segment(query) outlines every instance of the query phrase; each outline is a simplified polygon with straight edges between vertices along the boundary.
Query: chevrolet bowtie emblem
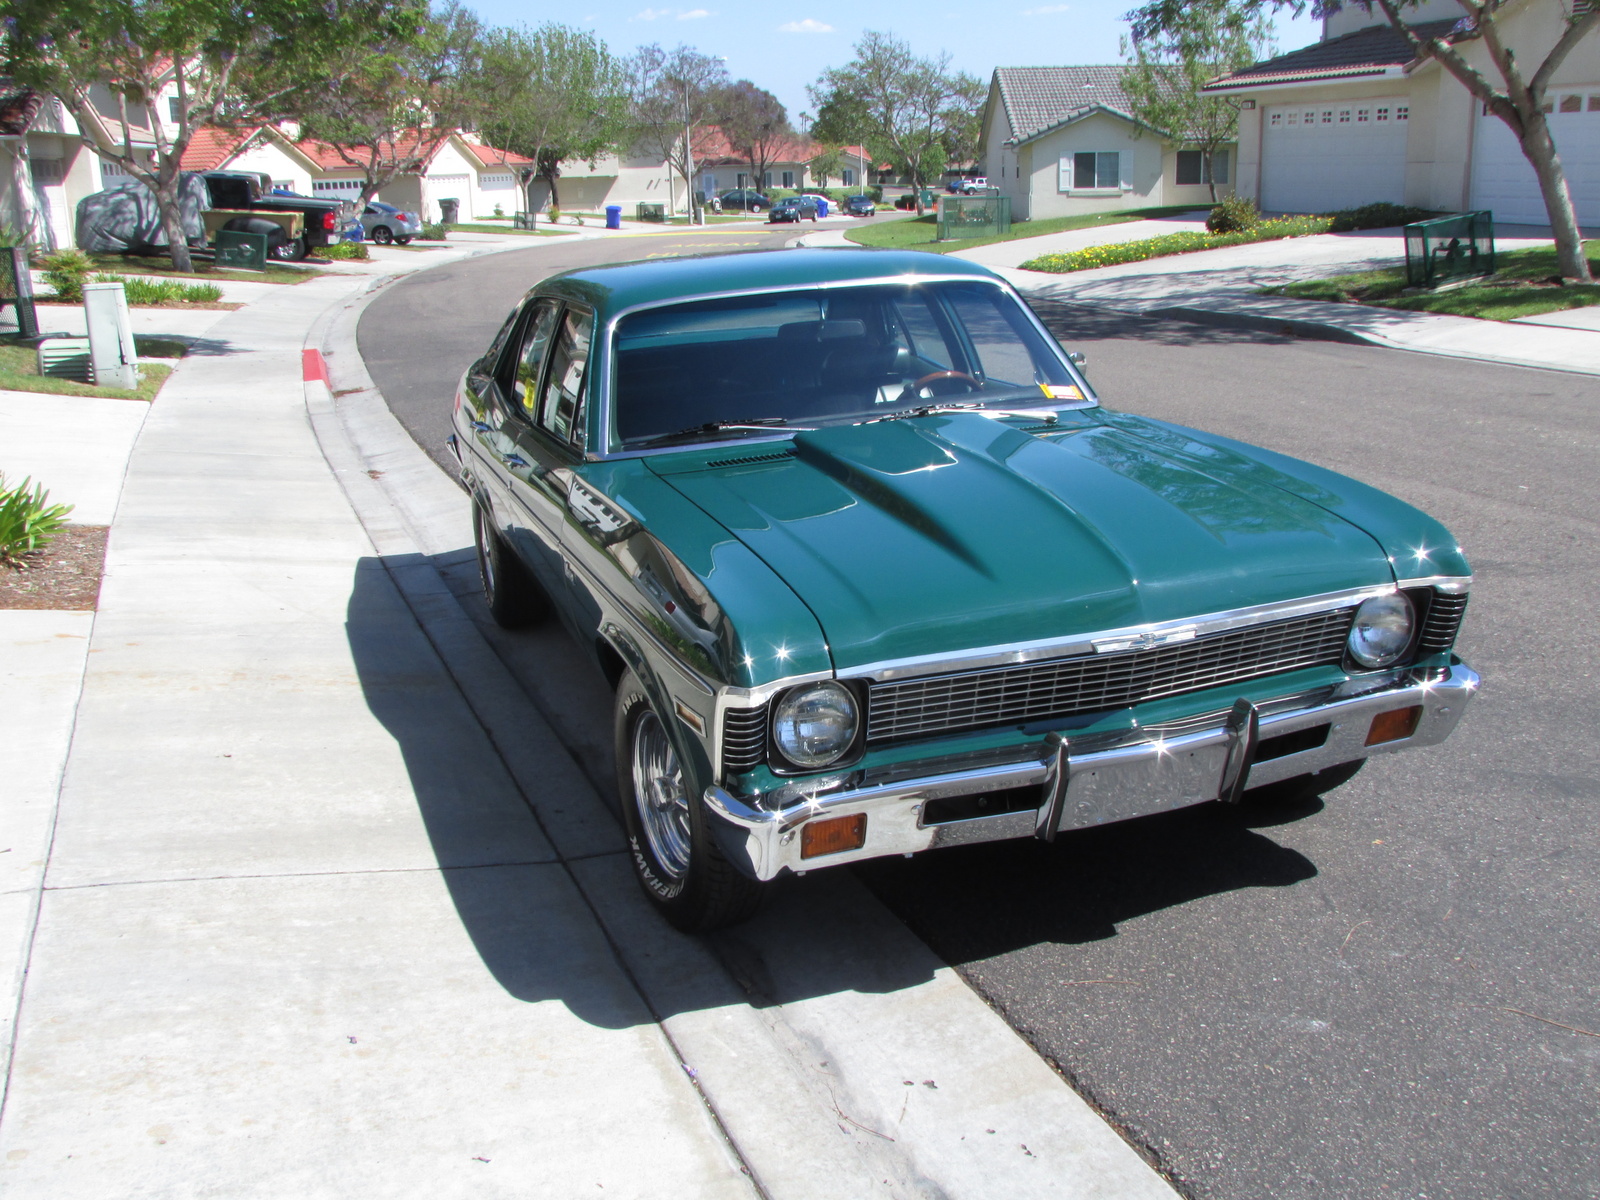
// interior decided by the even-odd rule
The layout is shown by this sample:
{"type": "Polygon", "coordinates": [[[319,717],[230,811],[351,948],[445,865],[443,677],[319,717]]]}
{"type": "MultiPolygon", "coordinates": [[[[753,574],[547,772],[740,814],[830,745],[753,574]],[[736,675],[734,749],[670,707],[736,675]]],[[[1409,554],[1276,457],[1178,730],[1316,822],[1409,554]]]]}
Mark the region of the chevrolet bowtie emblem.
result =
{"type": "Polygon", "coordinates": [[[1092,644],[1097,653],[1106,653],[1149,649],[1154,647],[1193,639],[1197,635],[1194,626],[1180,629],[1161,631],[1147,631],[1094,640],[1092,644]]]}

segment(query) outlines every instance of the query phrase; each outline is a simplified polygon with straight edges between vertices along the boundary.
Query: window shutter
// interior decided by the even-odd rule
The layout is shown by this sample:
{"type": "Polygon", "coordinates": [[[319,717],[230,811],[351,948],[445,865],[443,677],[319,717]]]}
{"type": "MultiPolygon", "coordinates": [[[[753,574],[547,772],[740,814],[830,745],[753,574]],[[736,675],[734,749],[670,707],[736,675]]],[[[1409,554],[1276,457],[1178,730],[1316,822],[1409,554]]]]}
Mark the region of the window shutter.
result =
{"type": "Polygon", "coordinates": [[[1071,191],[1073,184],[1073,160],[1071,156],[1064,156],[1059,159],[1058,170],[1058,191],[1063,192],[1071,191]]]}

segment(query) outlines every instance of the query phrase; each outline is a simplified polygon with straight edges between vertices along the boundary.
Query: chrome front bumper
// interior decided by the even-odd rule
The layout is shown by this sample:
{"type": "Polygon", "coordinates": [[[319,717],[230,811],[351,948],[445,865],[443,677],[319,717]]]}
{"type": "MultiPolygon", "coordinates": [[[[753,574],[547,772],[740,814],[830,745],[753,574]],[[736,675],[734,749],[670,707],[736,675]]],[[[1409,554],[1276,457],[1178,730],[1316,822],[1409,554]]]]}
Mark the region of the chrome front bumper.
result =
{"type": "Polygon", "coordinates": [[[1357,681],[1317,695],[1263,703],[1247,726],[1224,713],[1190,733],[1135,730],[1114,740],[1053,737],[1037,745],[1037,757],[807,796],[780,810],[757,807],[714,785],[703,793],[720,845],[736,866],[758,880],[770,880],[786,869],[796,872],[948,846],[1032,836],[1052,839],[1056,832],[1109,823],[1216,800],[1245,784],[1255,788],[1377,754],[1440,743],[1451,733],[1480,682],[1478,674],[1459,662],[1446,669],[1405,673],[1382,681],[1357,681]],[[1029,787],[1040,788],[1039,807],[965,819],[927,820],[933,802],[1029,787]],[[865,814],[865,842],[859,849],[803,859],[801,830],[808,822],[865,814]],[[1411,736],[1371,746],[1365,743],[1374,717],[1413,706],[1423,709],[1411,736]],[[1302,734],[1309,743],[1327,726],[1325,739],[1309,748],[1252,760],[1257,751],[1296,744],[1286,735],[1302,734]]]}

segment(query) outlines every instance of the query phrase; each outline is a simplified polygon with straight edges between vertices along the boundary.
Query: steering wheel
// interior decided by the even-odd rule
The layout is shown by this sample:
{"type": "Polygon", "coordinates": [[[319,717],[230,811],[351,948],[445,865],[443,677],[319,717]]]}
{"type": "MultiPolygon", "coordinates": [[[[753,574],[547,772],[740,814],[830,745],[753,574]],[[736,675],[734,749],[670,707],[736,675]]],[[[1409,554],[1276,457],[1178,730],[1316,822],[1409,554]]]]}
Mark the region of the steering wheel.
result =
{"type": "MultiPolygon", "coordinates": [[[[981,391],[984,385],[978,379],[964,372],[953,370],[943,370],[930,373],[918,379],[910,385],[910,392],[921,397],[924,387],[943,380],[954,380],[964,385],[972,392],[981,391]]],[[[931,395],[923,398],[932,398],[931,395]]]]}

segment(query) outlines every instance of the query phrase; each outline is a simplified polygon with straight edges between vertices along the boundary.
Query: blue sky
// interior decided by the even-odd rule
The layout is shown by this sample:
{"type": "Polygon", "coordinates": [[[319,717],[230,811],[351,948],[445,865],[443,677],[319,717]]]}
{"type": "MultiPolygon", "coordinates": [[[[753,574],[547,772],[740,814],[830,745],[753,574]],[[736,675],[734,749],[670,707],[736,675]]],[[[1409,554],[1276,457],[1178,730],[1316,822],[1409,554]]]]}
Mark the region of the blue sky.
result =
{"type": "MultiPolygon", "coordinates": [[[[950,51],[953,65],[986,80],[996,66],[1095,64],[1120,62],[1119,40],[1127,31],[1122,17],[1138,0],[1003,0],[975,5],[965,0],[879,0],[849,4],[822,0],[809,4],[732,3],[725,0],[585,0],[561,5],[494,0],[466,0],[479,15],[492,24],[562,22],[595,31],[620,55],[655,41],[669,48],[682,41],[710,55],[725,56],[732,77],[749,79],[774,93],[789,109],[791,122],[810,107],[805,88],[826,68],[847,63],[855,40],[867,29],[886,31],[909,41],[917,53],[927,56],[950,51]]],[[[1278,17],[1277,45],[1280,52],[1311,44],[1320,37],[1320,21],[1278,17]]]]}

